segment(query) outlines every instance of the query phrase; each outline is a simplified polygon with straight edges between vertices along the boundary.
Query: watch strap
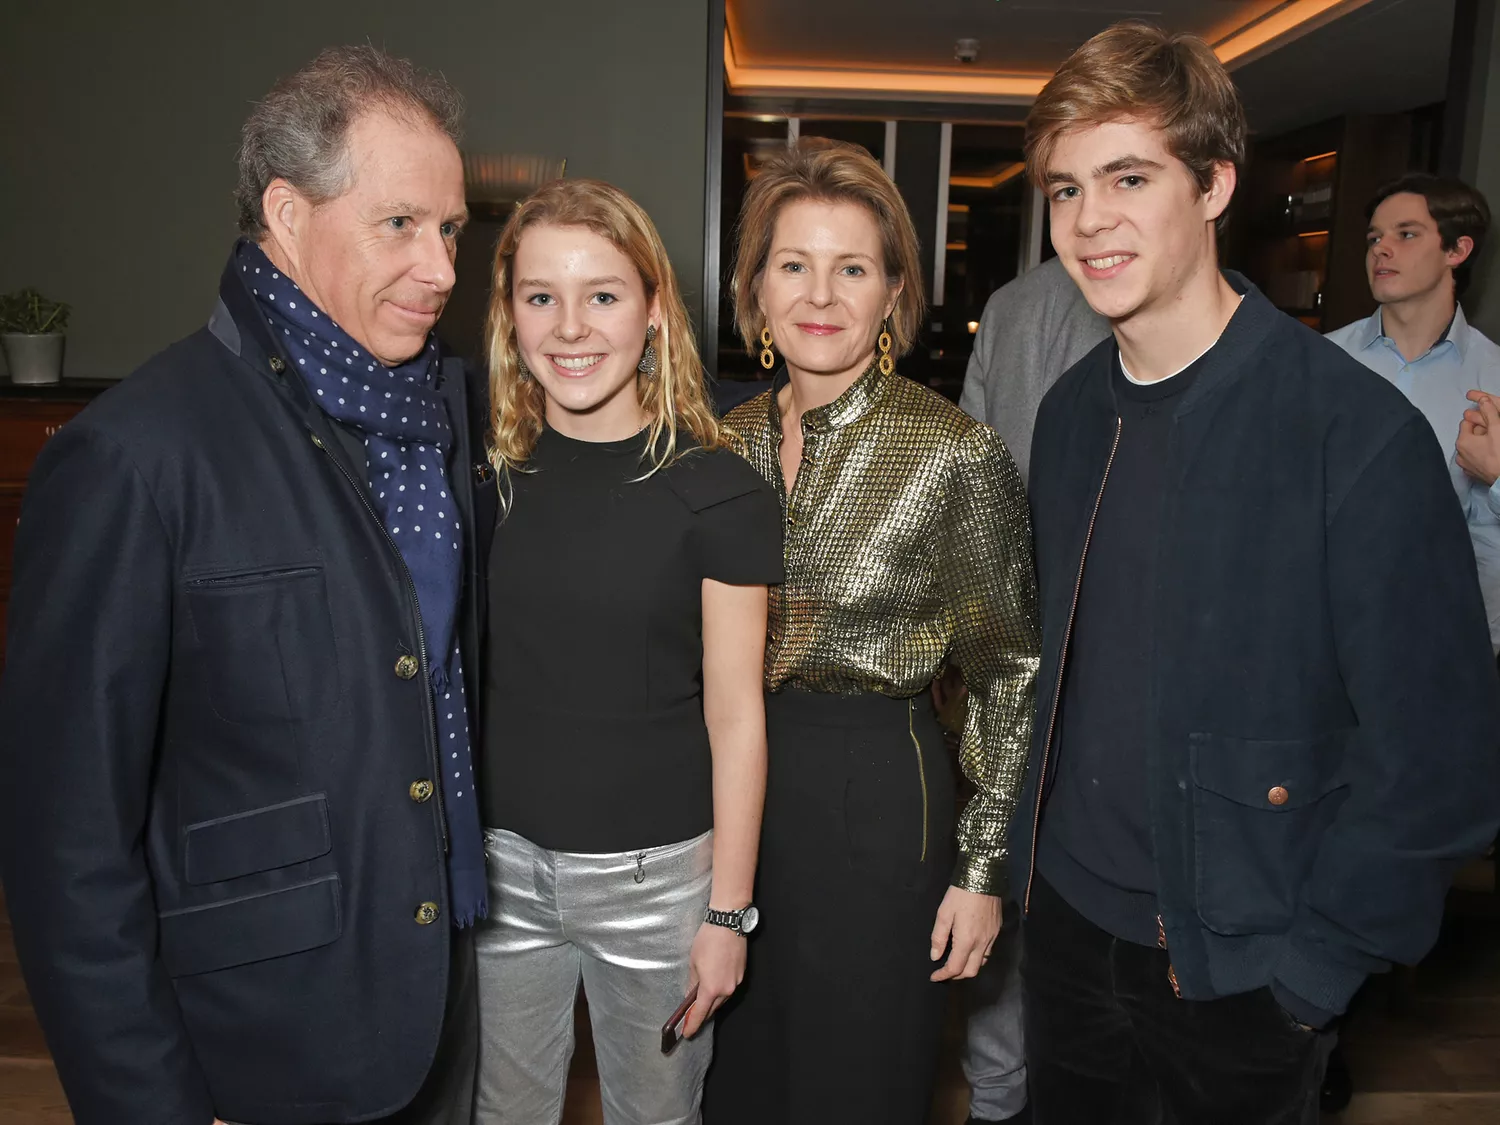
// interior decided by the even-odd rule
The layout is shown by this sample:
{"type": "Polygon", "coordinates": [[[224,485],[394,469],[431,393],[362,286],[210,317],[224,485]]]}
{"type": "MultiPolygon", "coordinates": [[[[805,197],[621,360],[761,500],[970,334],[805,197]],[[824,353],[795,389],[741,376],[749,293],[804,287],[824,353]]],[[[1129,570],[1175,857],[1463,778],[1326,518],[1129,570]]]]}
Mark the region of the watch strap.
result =
{"type": "Polygon", "coordinates": [[[742,923],[749,908],[748,906],[737,910],[723,911],[707,908],[705,915],[705,922],[730,929],[737,933],[743,934],[742,923]]]}

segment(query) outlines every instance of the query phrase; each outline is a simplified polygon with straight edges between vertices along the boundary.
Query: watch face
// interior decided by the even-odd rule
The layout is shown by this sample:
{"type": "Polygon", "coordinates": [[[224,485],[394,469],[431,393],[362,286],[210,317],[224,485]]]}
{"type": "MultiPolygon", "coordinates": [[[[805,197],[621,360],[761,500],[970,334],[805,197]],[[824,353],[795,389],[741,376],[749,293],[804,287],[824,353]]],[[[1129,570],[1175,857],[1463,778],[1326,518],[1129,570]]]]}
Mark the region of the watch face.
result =
{"type": "Polygon", "coordinates": [[[758,926],[760,916],[757,906],[749,905],[745,909],[741,919],[739,928],[741,932],[747,934],[751,932],[758,926]]]}

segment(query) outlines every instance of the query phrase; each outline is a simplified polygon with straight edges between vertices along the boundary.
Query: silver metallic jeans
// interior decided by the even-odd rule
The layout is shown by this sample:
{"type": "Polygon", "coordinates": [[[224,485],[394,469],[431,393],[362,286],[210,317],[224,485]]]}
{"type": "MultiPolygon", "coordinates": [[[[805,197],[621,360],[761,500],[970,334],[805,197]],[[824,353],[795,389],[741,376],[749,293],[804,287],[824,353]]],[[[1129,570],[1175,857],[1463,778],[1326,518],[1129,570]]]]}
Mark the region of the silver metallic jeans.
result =
{"type": "Polygon", "coordinates": [[[485,829],[491,916],[479,925],[476,942],[480,1012],[479,1072],[475,1125],[554,1125],[560,1120],[574,1042],[574,1005],[580,979],[587,998],[599,1073],[605,1125],[695,1125],[712,1048],[711,1024],[692,1041],[681,1041],[669,1056],[661,1053],[661,1027],[686,994],[690,951],[708,903],[712,876],[712,832],[681,843],[630,853],[591,855],[547,851],[508,831],[485,829]]]}
{"type": "Polygon", "coordinates": [[[1002,930],[994,945],[991,958],[976,977],[963,983],[967,1023],[965,1044],[960,1063],[970,1089],[969,1114],[977,1120],[999,1122],[1014,1117],[1024,1109],[1027,1099],[1020,964],[1021,956],[1021,928],[1019,912],[1012,903],[1006,901],[1002,930]]]}

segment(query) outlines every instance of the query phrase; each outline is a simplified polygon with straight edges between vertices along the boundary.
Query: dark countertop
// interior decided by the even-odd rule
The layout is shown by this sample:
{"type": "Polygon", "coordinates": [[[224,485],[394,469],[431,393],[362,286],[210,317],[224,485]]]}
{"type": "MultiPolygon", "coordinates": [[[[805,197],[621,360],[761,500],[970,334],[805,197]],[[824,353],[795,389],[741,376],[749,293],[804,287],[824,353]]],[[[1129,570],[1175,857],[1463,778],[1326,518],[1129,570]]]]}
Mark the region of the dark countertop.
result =
{"type": "Polygon", "coordinates": [[[15,384],[8,377],[0,379],[0,399],[26,399],[60,401],[86,401],[117,384],[120,380],[106,379],[63,379],[60,383],[36,385],[15,384]]]}

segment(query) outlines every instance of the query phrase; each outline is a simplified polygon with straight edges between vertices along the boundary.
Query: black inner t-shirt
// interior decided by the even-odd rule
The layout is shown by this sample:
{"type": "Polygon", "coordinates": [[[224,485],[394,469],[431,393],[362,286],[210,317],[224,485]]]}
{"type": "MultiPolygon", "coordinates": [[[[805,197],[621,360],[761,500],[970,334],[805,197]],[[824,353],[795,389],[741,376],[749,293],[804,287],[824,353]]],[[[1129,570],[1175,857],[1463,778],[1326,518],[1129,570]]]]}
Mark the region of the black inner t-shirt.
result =
{"type": "Polygon", "coordinates": [[[539,439],[526,471],[509,473],[512,501],[496,527],[489,564],[486,718],[480,786],[485,825],[514,832],[545,849],[592,854],[632,851],[691,839],[712,827],[712,763],[702,707],[702,584],[705,577],[740,586],[782,581],[781,512],[774,491],[746,461],[728,450],[695,450],[645,479],[644,433],[623,441],[598,443],[574,440],[548,428],[539,439]]]}
{"type": "Polygon", "coordinates": [[[1151,668],[1158,579],[1158,545],[1166,494],[1172,415],[1208,356],[1167,379],[1144,385],[1126,379],[1116,352],[1112,381],[1121,423],[1120,436],[1087,549],[1064,676],[1058,731],[1054,732],[1055,769],[1040,828],[1037,864],[1043,875],[1078,912],[1112,935],[1144,945],[1156,945],[1158,936],[1157,888],[1150,828],[1147,765],[1150,742],[1157,737],[1151,668]]]}

